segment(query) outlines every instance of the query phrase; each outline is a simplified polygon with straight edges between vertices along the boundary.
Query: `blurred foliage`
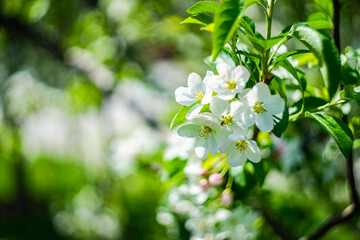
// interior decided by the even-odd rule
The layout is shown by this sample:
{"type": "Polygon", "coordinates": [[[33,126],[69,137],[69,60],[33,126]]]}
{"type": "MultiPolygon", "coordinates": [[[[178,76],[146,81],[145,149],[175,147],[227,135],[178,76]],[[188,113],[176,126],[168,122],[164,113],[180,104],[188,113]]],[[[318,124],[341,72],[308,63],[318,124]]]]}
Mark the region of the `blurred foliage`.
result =
{"type": "MultiPolygon", "coordinates": [[[[183,183],[192,182],[182,171],[187,165],[183,155],[189,148],[167,139],[171,116],[176,110],[173,93],[175,88],[185,83],[188,73],[195,71],[205,74],[207,68],[203,60],[211,51],[211,34],[189,24],[179,24],[188,16],[185,10],[197,1],[161,0],[0,0],[0,239],[188,239],[193,228],[184,226],[187,218],[185,213],[175,213],[173,218],[166,206],[172,191],[183,183]],[[167,217],[163,222],[161,216],[167,217]]],[[[329,215],[347,205],[347,188],[345,178],[345,164],[334,142],[313,123],[305,120],[289,126],[282,140],[261,134],[258,140],[269,153],[260,165],[246,164],[246,171],[234,178],[240,185],[245,181],[258,187],[250,189],[239,187],[237,201],[257,209],[259,203],[267,206],[270,215],[278,216],[287,227],[299,235],[323,221],[329,215]],[[251,168],[261,168],[268,173],[267,177],[255,176],[251,168]],[[322,155],[320,149],[327,149],[322,155]]],[[[275,10],[274,31],[279,31],[284,27],[298,21],[304,21],[320,11],[326,16],[332,16],[331,7],[320,1],[279,0],[275,10]]],[[[357,0],[343,1],[341,30],[342,46],[350,45],[355,49],[360,47],[360,9],[357,0]]],[[[256,229],[256,239],[278,239],[273,231],[255,211],[240,207],[230,215],[236,220],[244,216],[257,220],[255,226],[246,226],[246,229],[256,229]]],[[[357,239],[360,234],[358,222],[354,221],[331,232],[324,239],[357,239]]],[[[210,216],[219,208],[218,193],[216,189],[205,213],[210,216]]],[[[359,107],[350,110],[352,129],[360,129],[359,107]]],[[[251,7],[248,12],[259,24],[259,31],[264,31],[264,20],[257,9],[251,7]]],[[[233,227],[230,216],[228,222],[219,220],[215,224],[218,229],[233,227]]],[[[311,85],[322,84],[318,72],[309,72],[308,76],[313,76],[311,85]]],[[[355,52],[348,50],[347,55],[350,67],[355,58],[355,52]]],[[[359,139],[359,131],[354,134],[359,139]]],[[[360,155],[358,148],[355,156],[360,155]]]]}

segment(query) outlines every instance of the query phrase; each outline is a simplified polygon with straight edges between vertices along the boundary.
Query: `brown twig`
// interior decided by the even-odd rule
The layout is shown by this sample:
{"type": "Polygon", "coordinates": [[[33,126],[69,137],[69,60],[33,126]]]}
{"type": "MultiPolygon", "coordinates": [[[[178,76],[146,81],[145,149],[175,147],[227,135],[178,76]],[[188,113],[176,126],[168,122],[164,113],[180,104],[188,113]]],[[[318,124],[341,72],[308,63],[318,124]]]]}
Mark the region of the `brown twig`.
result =
{"type": "Polygon", "coordinates": [[[300,238],[299,240],[314,240],[318,239],[328,232],[331,229],[335,226],[345,222],[351,219],[360,210],[354,205],[356,204],[351,204],[340,213],[342,214],[333,217],[326,222],[318,228],[316,232],[309,236],[300,238]]]}

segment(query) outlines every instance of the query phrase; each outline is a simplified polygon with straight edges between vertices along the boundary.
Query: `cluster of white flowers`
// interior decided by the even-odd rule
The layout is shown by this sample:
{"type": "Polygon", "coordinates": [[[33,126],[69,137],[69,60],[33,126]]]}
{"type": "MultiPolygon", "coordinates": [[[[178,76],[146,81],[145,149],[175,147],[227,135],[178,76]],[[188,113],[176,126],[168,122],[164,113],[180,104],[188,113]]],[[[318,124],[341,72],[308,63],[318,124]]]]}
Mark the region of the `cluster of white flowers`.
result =
{"type": "Polygon", "coordinates": [[[273,115],[282,113],[285,105],[284,100],[277,95],[271,95],[268,85],[262,82],[256,84],[251,88],[245,88],[251,73],[243,66],[232,67],[222,63],[215,66],[219,75],[216,75],[212,72],[208,71],[203,81],[197,73],[191,73],[188,78],[188,87],[179,87],[175,92],[176,101],[180,104],[188,107],[192,106],[186,116],[188,122],[179,127],[177,132],[181,137],[196,138],[195,150],[196,156],[205,160],[210,152],[214,157],[218,151],[225,153],[229,153],[228,160],[229,165],[233,167],[240,166],[248,159],[254,162],[259,162],[261,158],[261,152],[255,141],[248,139],[247,136],[248,131],[254,124],[258,127],[260,131],[267,132],[272,131],[274,124],[273,115]]]}

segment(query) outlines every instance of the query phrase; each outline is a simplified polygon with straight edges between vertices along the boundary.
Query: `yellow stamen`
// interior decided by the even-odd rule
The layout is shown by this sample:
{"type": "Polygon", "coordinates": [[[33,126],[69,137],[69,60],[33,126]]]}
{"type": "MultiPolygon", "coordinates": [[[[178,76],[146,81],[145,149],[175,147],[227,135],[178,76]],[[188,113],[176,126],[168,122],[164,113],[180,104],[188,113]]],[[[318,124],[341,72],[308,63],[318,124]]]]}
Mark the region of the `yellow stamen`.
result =
{"type": "Polygon", "coordinates": [[[247,147],[247,142],[245,141],[237,141],[236,144],[236,149],[237,149],[241,152],[245,150],[247,147]]]}
{"type": "Polygon", "coordinates": [[[256,102],[254,106],[253,107],[254,112],[257,113],[261,113],[266,111],[264,107],[262,102],[256,102]]]}
{"type": "Polygon", "coordinates": [[[235,81],[228,81],[226,82],[227,86],[226,88],[229,90],[233,90],[236,86],[236,85],[235,81]]]}
{"type": "Polygon", "coordinates": [[[225,116],[221,116],[223,117],[219,120],[221,125],[221,126],[226,125],[232,124],[233,120],[233,117],[229,115],[225,116]]]}
{"type": "Polygon", "coordinates": [[[194,99],[202,99],[203,98],[203,94],[200,90],[194,95],[194,99]]]}
{"type": "Polygon", "coordinates": [[[206,126],[202,128],[204,129],[199,133],[199,136],[204,138],[207,139],[212,131],[212,129],[210,127],[206,126]]]}

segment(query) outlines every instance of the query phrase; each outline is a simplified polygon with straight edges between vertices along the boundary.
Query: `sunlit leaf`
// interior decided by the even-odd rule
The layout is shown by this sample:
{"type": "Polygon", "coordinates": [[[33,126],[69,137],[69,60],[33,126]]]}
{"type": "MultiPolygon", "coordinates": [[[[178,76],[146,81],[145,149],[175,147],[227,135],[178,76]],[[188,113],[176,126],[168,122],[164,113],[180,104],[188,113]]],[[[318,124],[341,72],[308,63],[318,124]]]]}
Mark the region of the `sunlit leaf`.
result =
{"type": "Polygon", "coordinates": [[[215,22],[213,37],[213,48],[212,50],[213,60],[216,59],[222,48],[230,39],[233,35],[238,26],[244,11],[245,10],[246,0],[223,0],[219,5],[218,9],[217,9],[214,22],[215,22]]]}
{"type": "Polygon", "coordinates": [[[213,22],[213,18],[208,15],[200,13],[190,17],[186,18],[182,23],[189,23],[194,24],[207,25],[213,22]]]}
{"type": "Polygon", "coordinates": [[[326,86],[328,90],[329,96],[331,99],[335,94],[341,81],[341,70],[340,57],[337,51],[336,47],[333,43],[332,40],[325,37],[315,30],[306,25],[302,24],[294,24],[290,31],[290,36],[294,37],[299,40],[313,52],[319,61],[320,69],[326,86]]]}
{"type": "Polygon", "coordinates": [[[334,139],[343,155],[347,158],[349,157],[351,150],[352,152],[353,135],[351,131],[347,125],[344,122],[337,118],[333,116],[325,114],[312,113],[306,112],[306,117],[312,118],[316,120],[334,139]]]}
{"type": "Polygon", "coordinates": [[[210,13],[215,13],[219,4],[218,2],[210,1],[202,1],[198,2],[188,9],[187,12],[190,14],[195,14],[207,12],[210,13]]]}

